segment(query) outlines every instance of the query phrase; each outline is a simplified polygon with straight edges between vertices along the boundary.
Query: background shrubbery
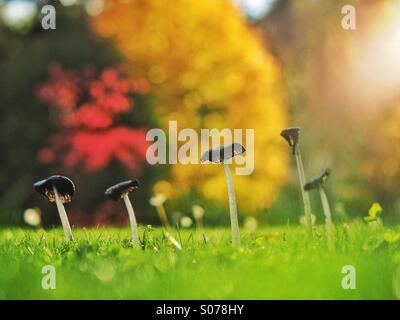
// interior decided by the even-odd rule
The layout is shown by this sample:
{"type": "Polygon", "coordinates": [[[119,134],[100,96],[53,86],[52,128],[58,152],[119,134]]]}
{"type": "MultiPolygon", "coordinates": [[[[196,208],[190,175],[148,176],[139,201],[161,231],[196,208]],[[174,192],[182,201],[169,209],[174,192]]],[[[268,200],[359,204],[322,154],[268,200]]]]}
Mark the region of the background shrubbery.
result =
{"type": "MultiPolygon", "coordinates": [[[[394,221],[399,218],[398,182],[400,173],[398,116],[400,75],[398,60],[400,49],[396,44],[400,37],[398,5],[380,0],[357,3],[357,31],[345,31],[340,27],[341,7],[349,1],[321,1],[307,2],[277,0],[265,16],[257,20],[249,19],[228,1],[180,1],[169,2],[132,0],[128,3],[106,1],[95,17],[87,14],[87,5],[64,6],[56,2],[58,29],[45,31],[40,28],[39,15],[24,29],[12,29],[0,17],[0,139],[2,168],[0,178],[0,225],[22,224],[22,213],[26,208],[38,206],[43,210],[44,225],[57,223],[52,207],[32,192],[32,182],[54,173],[65,173],[77,183],[77,195],[70,207],[72,223],[77,225],[124,224],[127,218],[120,206],[105,200],[102,193],[109,185],[129,177],[139,177],[142,187],[133,198],[140,222],[157,222],[155,211],[147,202],[155,190],[171,194],[166,206],[171,216],[190,215],[193,203],[206,207],[206,224],[226,223],[226,190],[222,168],[206,166],[148,166],[143,157],[145,142],[142,134],[132,136],[125,151],[107,149],[107,159],[90,159],[83,154],[74,162],[67,156],[76,145],[71,142],[77,133],[91,134],[94,139],[82,144],[101,143],[104,131],[122,128],[129,130],[109,137],[118,147],[128,132],[142,132],[155,127],[167,128],[169,120],[177,120],[179,128],[254,128],[256,132],[255,172],[252,176],[234,178],[241,213],[258,215],[260,220],[270,223],[297,222],[302,210],[294,166],[286,144],[279,136],[280,129],[289,125],[302,126],[302,149],[308,177],[318,173],[325,167],[331,167],[333,174],[328,186],[335,219],[365,215],[372,202],[379,201],[384,209],[385,219],[394,221]],[[90,100],[90,84],[81,84],[88,71],[91,84],[101,80],[107,70],[113,70],[134,89],[122,94],[130,103],[129,109],[113,114],[111,124],[93,124],[93,118],[100,115],[105,99],[90,100]],[[59,95],[74,93],[50,74],[56,65],[63,75],[74,73],[81,92],[73,110],[82,118],[82,109],[90,102],[89,124],[66,125],[64,121],[69,114],[62,106],[59,95]],[[63,90],[53,101],[40,90],[47,84],[50,93],[56,92],[57,83],[63,90]],[[99,162],[91,168],[86,162],[91,160],[99,162]]],[[[12,1],[0,1],[0,11],[12,1]]]]}

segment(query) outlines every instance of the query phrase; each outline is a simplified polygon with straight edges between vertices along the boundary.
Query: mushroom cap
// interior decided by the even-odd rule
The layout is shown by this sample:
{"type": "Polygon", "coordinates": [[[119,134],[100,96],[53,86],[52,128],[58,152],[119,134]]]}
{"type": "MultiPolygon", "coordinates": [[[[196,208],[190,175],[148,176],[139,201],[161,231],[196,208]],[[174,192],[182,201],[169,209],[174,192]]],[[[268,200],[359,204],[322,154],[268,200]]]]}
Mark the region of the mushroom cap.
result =
{"type": "Polygon", "coordinates": [[[64,176],[58,175],[54,175],[42,180],[38,181],[33,184],[33,188],[40,193],[45,197],[51,202],[55,202],[55,197],[53,189],[53,186],[55,186],[60,196],[62,203],[66,203],[71,202],[73,196],[75,191],[75,186],[71,179],[64,176]]]}
{"type": "Polygon", "coordinates": [[[304,189],[307,191],[318,188],[320,186],[324,184],[324,183],[328,178],[330,174],[331,173],[329,168],[328,168],[324,170],[322,174],[314,178],[308,182],[304,185],[304,189]]]}
{"type": "Polygon", "coordinates": [[[161,193],[157,193],[152,197],[150,198],[149,202],[151,206],[157,207],[163,205],[167,199],[167,196],[165,194],[161,193]]]}
{"type": "Polygon", "coordinates": [[[201,219],[204,215],[205,211],[204,208],[198,205],[193,205],[192,208],[192,212],[195,219],[201,219]]]}
{"type": "Polygon", "coordinates": [[[298,142],[299,135],[300,129],[299,127],[292,127],[281,130],[283,131],[279,134],[290,144],[288,145],[293,146],[293,144],[297,144],[298,142]]]}
{"type": "Polygon", "coordinates": [[[293,154],[295,153],[295,149],[297,144],[298,144],[299,138],[300,128],[298,127],[292,127],[285,129],[279,134],[288,142],[289,146],[291,146],[293,150],[293,154]]]}
{"type": "Polygon", "coordinates": [[[138,180],[127,180],[114,185],[110,187],[105,191],[105,195],[109,197],[112,200],[117,201],[121,198],[126,194],[132,192],[137,189],[138,189],[139,185],[139,184],[138,180]]]}
{"type": "Polygon", "coordinates": [[[204,152],[200,160],[202,162],[208,161],[216,163],[221,163],[237,155],[239,155],[245,152],[246,150],[242,144],[238,143],[231,143],[233,144],[229,144],[218,147],[204,152]]]}

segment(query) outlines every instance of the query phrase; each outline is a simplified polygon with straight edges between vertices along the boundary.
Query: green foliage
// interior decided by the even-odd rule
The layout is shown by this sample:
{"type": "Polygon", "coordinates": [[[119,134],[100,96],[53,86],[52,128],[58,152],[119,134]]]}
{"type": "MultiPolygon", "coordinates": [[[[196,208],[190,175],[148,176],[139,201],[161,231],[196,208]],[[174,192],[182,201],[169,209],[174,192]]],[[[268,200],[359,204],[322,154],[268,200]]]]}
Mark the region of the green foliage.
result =
{"type": "Polygon", "coordinates": [[[387,230],[389,231],[385,232],[383,236],[385,241],[391,244],[396,243],[400,241],[400,232],[398,232],[391,230],[387,230]]]}
{"type": "MultiPolygon", "coordinates": [[[[394,299],[397,286],[393,276],[400,262],[400,241],[387,241],[384,235],[388,230],[373,231],[360,221],[347,225],[337,226],[335,235],[337,248],[336,254],[327,254],[324,227],[317,227],[312,240],[307,238],[305,229],[298,227],[289,227],[261,229],[253,232],[242,232],[242,248],[236,251],[229,243],[230,229],[204,229],[205,237],[196,230],[176,230],[172,232],[174,237],[182,242],[183,251],[177,251],[167,240],[160,229],[149,226],[140,227],[140,236],[145,250],[131,248],[129,228],[119,229],[74,230],[75,242],[69,243],[64,240],[62,230],[42,231],[29,231],[21,229],[6,229],[0,231],[0,299],[218,299],[394,299]],[[342,266],[351,264],[356,268],[357,290],[345,290],[341,288],[342,266]],[[42,275],[41,270],[44,265],[52,265],[56,268],[57,286],[56,290],[43,290],[41,286],[42,275]]],[[[394,233],[400,233],[399,228],[389,230],[394,233]]]]}
{"type": "Polygon", "coordinates": [[[374,202],[369,209],[368,214],[368,216],[364,217],[365,222],[369,222],[376,221],[380,215],[381,215],[383,210],[381,206],[378,202],[374,202]]]}

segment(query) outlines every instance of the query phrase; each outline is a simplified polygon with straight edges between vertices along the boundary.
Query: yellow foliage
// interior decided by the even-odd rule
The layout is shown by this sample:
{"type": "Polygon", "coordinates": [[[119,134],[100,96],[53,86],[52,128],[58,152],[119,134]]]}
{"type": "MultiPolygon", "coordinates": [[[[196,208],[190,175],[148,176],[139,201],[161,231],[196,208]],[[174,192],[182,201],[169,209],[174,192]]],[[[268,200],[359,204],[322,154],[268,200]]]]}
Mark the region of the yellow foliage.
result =
{"type": "MultiPolygon", "coordinates": [[[[152,83],[155,100],[155,111],[159,115],[162,126],[167,129],[169,120],[178,120],[178,129],[189,128],[199,129],[204,128],[255,129],[255,170],[251,176],[233,176],[239,207],[253,210],[269,206],[287,179],[289,150],[278,134],[287,125],[286,120],[287,115],[279,82],[279,70],[277,63],[264,47],[260,37],[247,25],[245,20],[228,0],[206,0],[198,1],[180,0],[170,1],[148,0],[107,1],[104,12],[93,19],[93,26],[100,35],[113,38],[116,42],[117,46],[127,59],[136,75],[146,76],[152,83]],[[202,105],[206,105],[211,112],[202,115],[199,111],[202,105]]],[[[172,165],[171,182],[175,193],[182,193],[194,186],[207,197],[225,204],[227,200],[226,184],[222,165],[181,165],[172,165]]]]}

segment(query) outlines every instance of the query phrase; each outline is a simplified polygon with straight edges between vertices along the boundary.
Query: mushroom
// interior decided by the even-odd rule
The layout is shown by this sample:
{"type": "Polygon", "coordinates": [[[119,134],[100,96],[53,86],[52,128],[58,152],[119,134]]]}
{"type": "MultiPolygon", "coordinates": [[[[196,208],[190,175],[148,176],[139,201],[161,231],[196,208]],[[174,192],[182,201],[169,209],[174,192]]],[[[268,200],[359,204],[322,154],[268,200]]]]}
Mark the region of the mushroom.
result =
{"type": "Polygon", "coordinates": [[[330,168],[326,168],[322,174],[306,183],[304,186],[304,191],[309,191],[315,189],[319,190],[325,218],[328,246],[329,251],[333,252],[335,250],[334,241],[333,230],[333,226],[330,207],[326,194],[323,188],[323,184],[328,178],[330,174],[330,168]]]}
{"type": "Polygon", "coordinates": [[[228,192],[231,225],[232,243],[235,247],[240,247],[240,237],[237,212],[237,207],[234,188],[231,174],[228,163],[225,161],[243,153],[246,151],[243,145],[239,143],[234,143],[215,148],[207,151],[203,154],[201,158],[201,162],[209,161],[215,163],[223,163],[226,177],[228,192]]]}
{"type": "Polygon", "coordinates": [[[306,181],[304,169],[302,160],[300,152],[299,142],[300,128],[296,127],[291,127],[293,128],[288,128],[282,131],[280,135],[285,139],[292,148],[292,154],[296,157],[297,170],[300,184],[301,188],[302,200],[303,198],[304,211],[306,219],[306,224],[309,231],[311,232],[312,228],[312,214],[311,210],[310,199],[308,193],[304,192],[303,187],[306,181]]]}
{"type": "Polygon", "coordinates": [[[170,230],[171,228],[165,209],[163,204],[164,204],[167,199],[166,195],[162,193],[157,193],[151,198],[150,199],[150,205],[154,206],[156,209],[159,217],[162,224],[165,229],[163,232],[165,236],[178,250],[182,250],[181,244],[166,230],[170,230]]]}
{"type": "Polygon", "coordinates": [[[170,224],[164,207],[164,204],[167,199],[166,195],[162,193],[158,193],[151,197],[149,203],[156,208],[159,218],[161,222],[165,228],[170,228],[170,224]]]}
{"type": "Polygon", "coordinates": [[[204,208],[198,205],[193,205],[192,208],[192,213],[194,217],[196,222],[196,226],[198,230],[202,230],[203,224],[203,217],[205,212],[204,208]]]}
{"type": "Polygon", "coordinates": [[[24,211],[24,219],[25,223],[33,227],[40,227],[41,229],[41,213],[39,208],[29,208],[24,211]]]}
{"type": "Polygon", "coordinates": [[[139,187],[139,182],[136,180],[128,180],[119,183],[110,187],[105,191],[105,195],[109,197],[112,201],[117,201],[122,198],[124,201],[126,208],[128,212],[130,222],[132,235],[132,242],[134,247],[138,247],[140,246],[138,233],[138,229],[136,219],[132,205],[128,195],[139,187]]]}
{"type": "Polygon", "coordinates": [[[180,225],[184,228],[189,228],[191,227],[193,223],[192,219],[188,216],[183,216],[180,220],[180,225]]]}
{"type": "Polygon", "coordinates": [[[65,209],[63,204],[71,202],[73,196],[75,191],[75,186],[73,182],[68,178],[64,176],[58,175],[54,175],[42,180],[38,181],[33,184],[33,188],[40,193],[51,202],[56,202],[57,207],[60,218],[64,231],[66,237],[68,241],[73,240],[72,232],[65,209]]]}

